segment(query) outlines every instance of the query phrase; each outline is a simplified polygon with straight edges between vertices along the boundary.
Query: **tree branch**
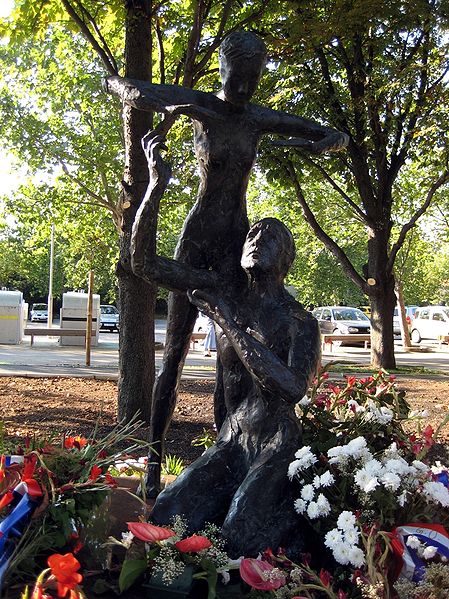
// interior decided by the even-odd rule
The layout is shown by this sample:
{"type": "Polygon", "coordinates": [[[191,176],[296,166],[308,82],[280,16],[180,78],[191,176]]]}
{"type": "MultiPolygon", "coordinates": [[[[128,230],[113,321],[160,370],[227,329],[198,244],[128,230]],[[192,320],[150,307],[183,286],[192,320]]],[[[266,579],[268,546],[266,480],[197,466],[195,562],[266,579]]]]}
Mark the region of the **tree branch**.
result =
{"type": "Polygon", "coordinates": [[[438,189],[444,185],[449,181],[449,171],[447,168],[434,183],[433,183],[428,192],[426,198],[421,207],[417,210],[409,221],[402,228],[395,244],[392,246],[387,265],[387,271],[392,272],[395,260],[398,252],[401,248],[405,240],[407,234],[415,225],[418,219],[425,213],[438,189]]]}
{"type": "Polygon", "coordinates": [[[301,152],[296,149],[296,153],[308,164],[312,166],[320,172],[321,174],[351,207],[358,216],[363,223],[369,224],[369,220],[367,216],[363,211],[350,197],[337,183],[322,166],[314,161],[308,156],[301,152]]]}
{"type": "Polygon", "coordinates": [[[102,61],[106,69],[110,75],[118,75],[118,70],[116,65],[109,59],[108,52],[103,49],[95,38],[82,18],[76,11],[69,1],[70,0],[61,0],[62,3],[68,14],[78,26],[81,33],[91,45],[97,53],[102,61]]]}
{"type": "Polygon", "coordinates": [[[161,84],[165,84],[165,50],[163,44],[163,39],[159,19],[156,19],[155,23],[155,27],[156,35],[158,46],[159,59],[160,81],[161,84]]]}
{"type": "Polygon", "coordinates": [[[368,294],[368,286],[364,279],[359,274],[343,250],[321,227],[317,221],[312,211],[306,201],[296,174],[295,168],[290,160],[283,161],[279,160],[293,184],[297,198],[302,210],[305,219],[317,237],[338,260],[349,277],[365,294],[368,294]]]}

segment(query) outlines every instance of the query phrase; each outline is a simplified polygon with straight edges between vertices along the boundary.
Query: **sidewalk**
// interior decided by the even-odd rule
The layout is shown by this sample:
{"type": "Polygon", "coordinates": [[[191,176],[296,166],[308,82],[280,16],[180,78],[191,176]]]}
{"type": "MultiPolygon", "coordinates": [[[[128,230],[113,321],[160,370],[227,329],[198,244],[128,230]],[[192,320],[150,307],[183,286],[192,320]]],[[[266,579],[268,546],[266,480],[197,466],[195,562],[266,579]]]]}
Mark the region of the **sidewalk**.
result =
{"type": "MultiPolygon", "coordinates": [[[[85,366],[85,349],[80,346],[60,346],[57,338],[37,337],[33,346],[26,340],[20,345],[0,345],[0,376],[26,376],[35,377],[62,376],[102,378],[116,380],[118,375],[118,343],[116,335],[101,334],[99,345],[91,350],[91,366],[85,366]]],[[[403,348],[396,344],[396,357],[397,365],[436,370],[449,376],[449,348],[445,345],[443,350],[438,351],[437,345],[430,347],[428,351],[422,351],[426,347],[420,347],[411,352],[404,352],[403,348]]],[[[189,350],[183,373],[183,378],[193,379],[198,378],[215,378],[215,358],[204,357],[201,346],[197,344],[194,350],[189,350]]],[[[332,360],[368,365],[370,361],[370,351],[359,347],[341,347],[323,353],[323,365],[332,360]]],[[[156,350],[156,368],[159,368],[162,360],[162,350],[156,350]]]]}

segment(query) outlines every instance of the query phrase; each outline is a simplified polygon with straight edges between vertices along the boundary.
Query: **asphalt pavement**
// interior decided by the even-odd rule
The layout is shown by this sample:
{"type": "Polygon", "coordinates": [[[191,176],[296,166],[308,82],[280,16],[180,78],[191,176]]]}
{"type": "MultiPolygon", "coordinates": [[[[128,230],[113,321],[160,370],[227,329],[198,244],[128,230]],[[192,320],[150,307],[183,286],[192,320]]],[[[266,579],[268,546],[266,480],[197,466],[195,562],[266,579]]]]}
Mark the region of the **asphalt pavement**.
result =
{"type": "MultiPolygon", "coordinates": [[[[118,375],[118,333],[100,332],[98,345],[91,348],[91,366],[86,366],[85,348],[81,346],[60,346],[58,337],[49,337],[41,336],[35,337],[33,346],[30,345],[30,338],[25,336],[21,344],[17,345],[0,344],[0,376],[66,376],[116,379],[118,375]]],[[[396,360],[398,366],[411,366],[434,370],[449,377],[449,346],[445,345],[440,350],[436,342],[422,343],[411,351],[405,352],[397,340],[396,345],[396,360]]],[[[196,344],[194,349],[189,350],[183,372],[183,378],[215,378],[215,356],[204,357],[201,345],[196,344]]],[[[333,348],[331,353],[328,345],[323,353],[323,364],[334,360],[370,365],[370,350],[359,347],[345,347],[333,348]]],[[[155,340],[162,344],[165,340],[165,320],[156,320],[155,327],[155,340]]],[[[160,367],[163,351],[156,349],[156,368],[160,367]]]]}

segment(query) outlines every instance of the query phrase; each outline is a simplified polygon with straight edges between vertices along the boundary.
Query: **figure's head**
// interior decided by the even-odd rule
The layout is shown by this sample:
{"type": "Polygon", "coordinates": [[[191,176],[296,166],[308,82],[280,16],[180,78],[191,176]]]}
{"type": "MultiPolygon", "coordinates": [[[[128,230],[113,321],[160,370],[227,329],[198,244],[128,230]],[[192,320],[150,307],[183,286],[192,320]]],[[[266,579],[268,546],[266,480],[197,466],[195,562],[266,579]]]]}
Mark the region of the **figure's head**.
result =
{"type": "Polygon", "coordinates": [[[292,234],[286,226],[280,221],[274,218],[264,218],[253,225],[250,229],[247,235],[242,252],[241,265],[245,271],[272,272],[276,274],[281,278],[285,277],[295,257],[295,246],[292,234]]]}
{"type": "Polygon", "coordinates": [[[257,35],[251,32],[237,31],[226,37],[220,46],[219,52],[220,72],[223,93],[225,100],[236,105],[244,105],[250,100],[256,89],[266,63],[267,53],[265,44],[257,35]]]}

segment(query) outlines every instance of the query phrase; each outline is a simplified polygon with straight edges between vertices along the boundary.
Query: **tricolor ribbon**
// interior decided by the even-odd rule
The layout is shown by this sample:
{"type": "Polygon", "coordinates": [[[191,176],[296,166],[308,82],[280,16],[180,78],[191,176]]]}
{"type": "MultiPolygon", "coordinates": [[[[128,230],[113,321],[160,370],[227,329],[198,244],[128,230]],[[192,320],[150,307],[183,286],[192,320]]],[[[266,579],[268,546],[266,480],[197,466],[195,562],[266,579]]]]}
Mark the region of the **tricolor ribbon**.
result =
{"type": "Polygon", "coordinates": [[[407,544],[407,541],[410,536],[414,536],[423,544],[428,547],[431,546],[436,548],[439,556],[449,560],[449,535],[443,526],[436,524],[429,524],[411,523],[395,528],[391,534],[391,544],[392,550],[398,564],[394,578],[401,577],[406,578],[414,582],[419,582],[423,578],[427,561],[418,555],[418,551],[407,544]]]}

